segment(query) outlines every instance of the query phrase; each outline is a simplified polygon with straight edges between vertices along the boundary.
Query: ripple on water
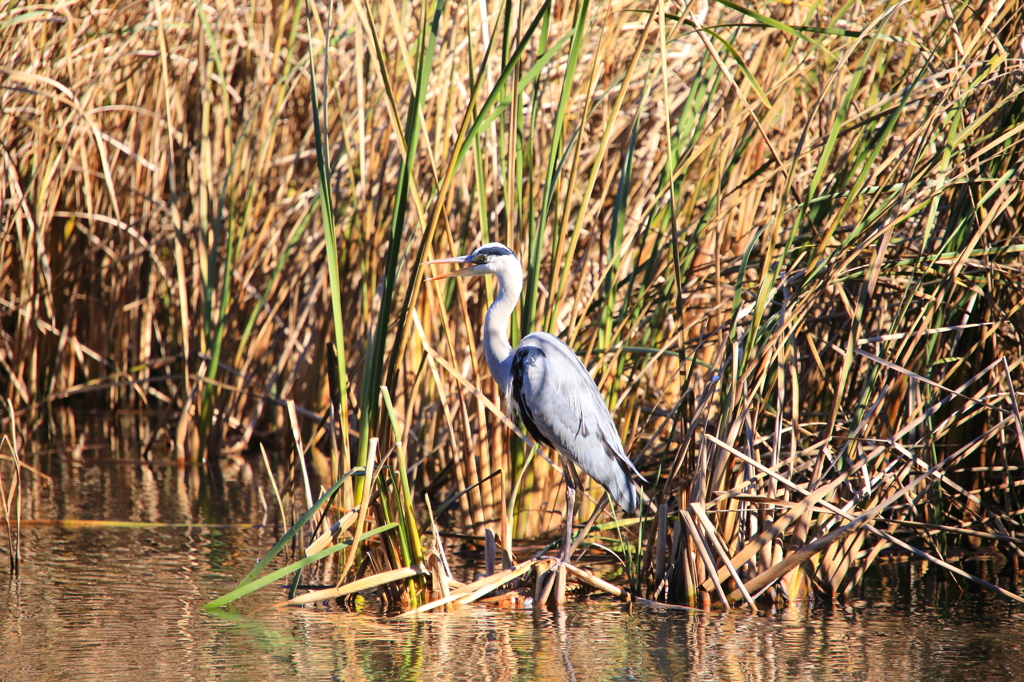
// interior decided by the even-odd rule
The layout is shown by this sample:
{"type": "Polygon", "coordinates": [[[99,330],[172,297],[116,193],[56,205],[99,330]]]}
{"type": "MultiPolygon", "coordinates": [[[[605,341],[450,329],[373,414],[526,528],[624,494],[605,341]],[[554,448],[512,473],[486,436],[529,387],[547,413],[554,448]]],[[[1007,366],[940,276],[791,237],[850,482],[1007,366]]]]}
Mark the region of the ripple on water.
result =
{"type": "MultiPolygon", "coordinates": [[[[563,612],[499,611],[482,605],[405,622],[383,619],[370,606],[357,613],[319,607],[283,610],[271,608],[284,595],[279,587],[265,589],[230,610],[204,611],[201,604],[230,590],[275,541],[271,530],[203,527],[94,527],[27,526],[23,530],[24,569],[0,597],[0,680],[47,679],[104,680],[168,679],[185,680],[453,680],[829,680],[1011,680],[1024,678],[1024,611],[985,593],[963,592],[953,583],[932,584],[933,598],[923,600],[919,583],[909,590],[895,589],[888,579],[874,579],[848,608],[782,608],[776,613],[756,616],[741,608],[726,614],[716,612],[629,610],[608,601],[570,604],[563,612]]],[[[157,508],[174,510],[156,518],[175,521],[192,518],[194,501],[180,495],[182,476],[172,471],[156,472],[157,508]]],[[[89,515],[86,506],[72,508],[77,518],[114,518],[121,507],[142,518],[134,502],[124,498],[98,515],[89,515]]],[[[60,493],[91,505],[109,485],[88,471],[86,493],[60,493]]],[[[222,517],[253,521],[263,512],[255,503],[234,501],[222,517]]],[[[62,498],[56,508],[71,508],[62,498]]]]}

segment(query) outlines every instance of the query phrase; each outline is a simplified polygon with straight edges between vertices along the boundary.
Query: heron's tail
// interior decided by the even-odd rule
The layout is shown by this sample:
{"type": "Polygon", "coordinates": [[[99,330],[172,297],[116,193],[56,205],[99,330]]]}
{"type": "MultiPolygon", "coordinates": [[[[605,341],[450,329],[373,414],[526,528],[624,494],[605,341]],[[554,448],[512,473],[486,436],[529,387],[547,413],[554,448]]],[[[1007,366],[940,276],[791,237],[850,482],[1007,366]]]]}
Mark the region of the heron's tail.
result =
{"type": "Polygon", "coordinates": [[[620,473],[611,484],[605,486],[612,498],[626,513],[631,514],[635,512],[640,502],[639,495],[633,482],[629,472],[623,468],[620,473]]]}
{"type": "Polygon", "coordinates": [[[621,444],[617,439],[617,433],[614,439],[606,438],[604,433],[599,432],[600,446],[591,449],[584,458],[584,462],[573,460],[607,490],[614,502],[629,514],[634,513],[639,505],[640,497],[632,479],[634,475],[646,482],[623,452],[621,444]]]}
{"type": "Polygon", "coordinates": [[[606,443],[604,450],[592,457],[588,458],[587,465],[582,467],[589,475],[606,489],[615,503],[628,513],[635,512],[639,504],[639,495],[632,479],[634,471],[630,463],[616,453],[614,447],[608,447],[606,443]]]}

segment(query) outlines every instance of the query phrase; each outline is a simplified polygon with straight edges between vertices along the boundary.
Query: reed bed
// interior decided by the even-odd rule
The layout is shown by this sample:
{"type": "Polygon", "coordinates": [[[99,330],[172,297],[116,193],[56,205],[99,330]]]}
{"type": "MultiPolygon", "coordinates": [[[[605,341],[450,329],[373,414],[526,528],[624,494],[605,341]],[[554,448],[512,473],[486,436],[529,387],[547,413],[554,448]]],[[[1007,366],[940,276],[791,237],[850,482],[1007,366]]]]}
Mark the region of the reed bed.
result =
{"type": "MultiPolygon", "coordinates": [[[[1020,408],[1024,270],[1021,265],[1022,2],[835,2],[546,2],[515,0],[310,4],[161,3],[13,4],[0,11],[0,156],[0,387],[22,429],[36,429],[52,404],[148,408],[156,422],[150,446],[213,467],[225,452],[263,453],[287,465],[278,496],[281,515],[317,549],[287,572],[310,565],[337,584],[374,575],[387,600],[415,608],[448,589],[441,531],[473,537],[511,570],[517,541],[540,539],[561,525],[562,475],[543,452],[516,437],[477,346],[491,283],[425,283],[421,262],[501,240],[522,256],[528,281],[510,333],[551,330],[577,350],[610,403],[629,455],[651,482],[637,520],[603,508],[583,549],[616,558],[610,575],[637,596],[684,605],[845,597],[882,553],[914,553],[955,576],[1020,598],[961,569],[955,557],[985,544],[1005,554],[1014,578],[1022,550],[1019,491],[1024,445],[1020,408]]],[[[590,520],[604,492],[592,487],[577,521],[590,520]]]]}

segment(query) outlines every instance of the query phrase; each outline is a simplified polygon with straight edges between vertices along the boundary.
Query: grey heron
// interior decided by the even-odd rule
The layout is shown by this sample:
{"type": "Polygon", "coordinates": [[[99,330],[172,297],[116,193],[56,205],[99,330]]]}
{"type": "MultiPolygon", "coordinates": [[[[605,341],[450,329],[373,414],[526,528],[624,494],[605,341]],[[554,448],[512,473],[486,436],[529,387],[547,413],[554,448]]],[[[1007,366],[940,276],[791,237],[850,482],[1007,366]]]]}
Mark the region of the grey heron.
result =
{"type": "Polygon", "coordinates": [[[512,409],[519,415],[531,436],[560,454],[566,486],[565,537],[561,555],[562,561],[569,561],[576,490],[582,487],[574,465],[578,466],[606,489],[614,501],[628,513],[634,512],[640,501],[632,480],[632,474],[645,481],[626,454],[611,415],[593,379],[579,358],[565,342],[547,332],[533,332],[523,338],[514,350],[507,337],[508,322],[522,291],[523,273],[521,264],[514,252],[501,243],[489,243],[476,248],[470,255],[428,261],[423,265],[462,264],[464,268],[428,279],[435,280],[458,276],[494,275],[498,281],[498,292],[487,312],[483,333],[483,348],[490,372],[512,409]]]}

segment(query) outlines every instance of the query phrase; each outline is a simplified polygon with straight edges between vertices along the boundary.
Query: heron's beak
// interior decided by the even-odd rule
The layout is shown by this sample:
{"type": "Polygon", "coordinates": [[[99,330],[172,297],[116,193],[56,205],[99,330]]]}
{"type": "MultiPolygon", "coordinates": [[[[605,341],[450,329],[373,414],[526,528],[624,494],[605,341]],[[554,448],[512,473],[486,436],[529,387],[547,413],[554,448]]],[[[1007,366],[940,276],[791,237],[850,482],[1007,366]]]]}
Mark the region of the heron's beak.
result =
{"type": "MultiPolygon", "coordinates": [[[[473,266],[471,266],[433,277],[426,278],[425,281],[432,281],[444,279],[452,277],[474,275],[473,266]]],[[[429,261],[422,263],[422,265],[453,264],[462,264],[471,263],[470,256],[457,256],[459,257],[446,258],[429,261]]]]}

